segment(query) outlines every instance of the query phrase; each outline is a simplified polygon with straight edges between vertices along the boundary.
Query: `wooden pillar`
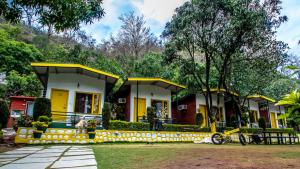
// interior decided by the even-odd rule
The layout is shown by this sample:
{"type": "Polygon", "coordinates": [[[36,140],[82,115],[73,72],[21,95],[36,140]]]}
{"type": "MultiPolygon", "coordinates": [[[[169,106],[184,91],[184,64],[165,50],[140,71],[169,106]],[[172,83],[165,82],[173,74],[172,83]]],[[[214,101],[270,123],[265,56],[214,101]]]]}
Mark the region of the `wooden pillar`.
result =
{"type": "Polygon", "coordinates": [[[136,118],[135,116],[137,123],[138,121],[138,106],[139,102],[138,104],[139,96],[139,85],[137,80],[136,87],[136,118]]]}
{"type": "MultiPolygon", "coordinates": [[[[178,88],[176,85],[176,117],[178,120],[178,113],[179,115],[178,106],[178,88]]],[[[171,109],[171,113],[172,115],[172,110],[171,109]]],[[[172,118],[172,122],[173,124],[173,120],[172,118]]],[[[176,119],[174,120],[178,121],[176,119]]],[[[173,117],[174,116],[172,116],[172,117],[173,117]]],[[[177,123],[178,123],[179,122],[177,122],[177,123]]]]}
{"type": "Polygon", "coordinates": [[[272,123],[271,121],[269,109],[269,101],[267,99],[267,113],[268,119],[270,126],[269,125],[270,129],[272,126],[271,122],[272,123]]]}
{"type": "Polygon", "coordinates": [[[43,87],[44,87],[43,92],[42,94],[45,99],[46,95],[48,83],[49,73],[49,67],[47,67],[46,72],[46,78],[45,83],[43,87]]]}

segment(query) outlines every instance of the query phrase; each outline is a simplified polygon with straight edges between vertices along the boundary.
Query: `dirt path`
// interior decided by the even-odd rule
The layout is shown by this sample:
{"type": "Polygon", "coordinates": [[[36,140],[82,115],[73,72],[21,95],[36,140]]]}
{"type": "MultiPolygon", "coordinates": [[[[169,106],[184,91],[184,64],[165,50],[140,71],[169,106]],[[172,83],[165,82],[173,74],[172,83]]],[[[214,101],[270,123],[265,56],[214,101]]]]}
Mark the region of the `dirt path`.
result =
{"type": "Polygon", "coordinates": [[[182,151],[178,151],[176,158],[171,161],[167,163],[161,163],[155,167],[157,168],[188,169],[204,168],[206,169],[219,168],[239,168],[271,169],[294,168],[300,168],[300,145],[288,146],[267,146],[261,145],[251,146],[227,145],[216,146],[214,145],[190,145],[186,147],[183,147],[182,151]]]}

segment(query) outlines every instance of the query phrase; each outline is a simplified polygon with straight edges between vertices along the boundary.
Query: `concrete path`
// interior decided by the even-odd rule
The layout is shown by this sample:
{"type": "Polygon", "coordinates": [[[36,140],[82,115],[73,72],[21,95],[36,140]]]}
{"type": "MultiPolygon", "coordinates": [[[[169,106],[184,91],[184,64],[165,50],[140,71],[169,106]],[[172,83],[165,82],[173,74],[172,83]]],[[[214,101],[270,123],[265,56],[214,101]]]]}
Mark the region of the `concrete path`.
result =
{"type": "Polygon", "coordinates": [[[92,148],[88,146],[49,146],[45,147],[41,146],[36,146],[32,147],[25,147],[11,151],[0,154],[0,169],[22,169],[26,168],[31,169],[68,169],[72,168],[77,169],[97,169],[97,164],[92,148]]]}

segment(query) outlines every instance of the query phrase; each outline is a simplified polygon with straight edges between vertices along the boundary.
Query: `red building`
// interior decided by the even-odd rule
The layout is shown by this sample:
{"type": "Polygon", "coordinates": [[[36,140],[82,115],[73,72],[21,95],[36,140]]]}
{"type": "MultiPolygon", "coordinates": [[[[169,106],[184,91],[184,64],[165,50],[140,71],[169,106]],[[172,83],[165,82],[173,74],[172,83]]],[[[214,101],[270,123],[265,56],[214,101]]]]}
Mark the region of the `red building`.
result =
{"type": "Polygon", "coordinates": [[[11,96],[10,99],[10,118],[7,125],[8,128],[12,128],[13,127],[13,123],[14,119],[20,117],[24,115],[27,115],[32,116],[33,114],[33,108],[35,97],[19,96],[11,96]]]}
{"type": "Polygon", "coordinates": [[[182,98],[177,101],[174,101],[172,104],[172,116],[174,120],[175,123],[180,124],[196,124],[196,95],[194,94],[190,94],[182,98]],[[177,105],[178,103],[178,107],[177,105]]]}

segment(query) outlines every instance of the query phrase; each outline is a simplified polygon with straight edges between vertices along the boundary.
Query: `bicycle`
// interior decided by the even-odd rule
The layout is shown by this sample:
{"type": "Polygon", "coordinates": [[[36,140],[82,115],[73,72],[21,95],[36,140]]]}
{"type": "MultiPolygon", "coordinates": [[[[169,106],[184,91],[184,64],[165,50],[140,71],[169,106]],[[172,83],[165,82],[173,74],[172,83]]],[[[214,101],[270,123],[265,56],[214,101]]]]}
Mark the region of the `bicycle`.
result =
{"type": "Polygon", "coordinates": [[[232,135],[234,133],[238,133],[239,142],[243,145],[246,145],[247,143],[245,136],[242,134],[240,128],[238,128],[228,131],[224,131],[224,133],[214,133],[211,138],[211,139],[213,143],[214,144],[218,145],[228,142],[232,142],[231,134],[232,135]]]}

